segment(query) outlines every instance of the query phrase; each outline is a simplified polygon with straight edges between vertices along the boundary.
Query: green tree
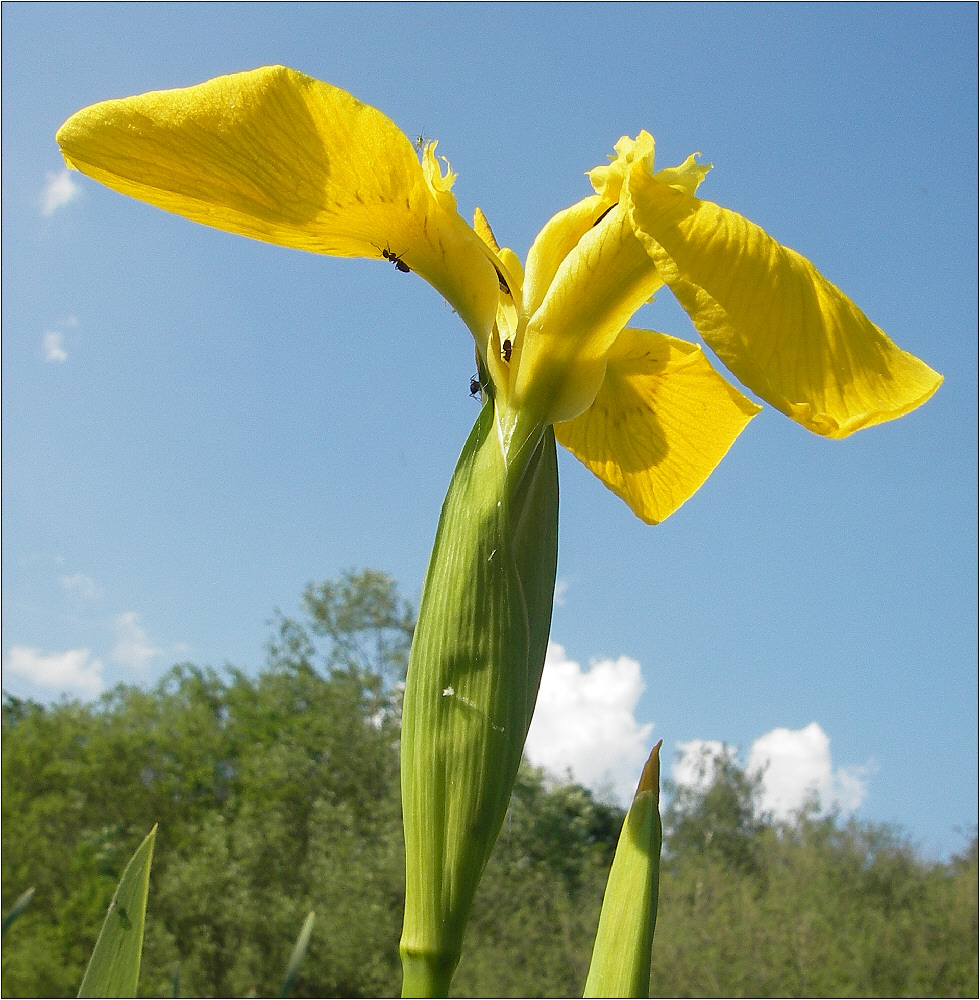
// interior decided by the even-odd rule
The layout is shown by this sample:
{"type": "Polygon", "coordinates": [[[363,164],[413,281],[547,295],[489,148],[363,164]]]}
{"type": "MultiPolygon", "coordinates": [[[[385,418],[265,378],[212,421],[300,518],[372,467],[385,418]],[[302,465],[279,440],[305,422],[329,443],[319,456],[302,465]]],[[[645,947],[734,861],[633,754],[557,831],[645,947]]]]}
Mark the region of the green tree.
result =
{"type": "Polygon", "coordinates": [[[306,589],[304,622],[279,617],[267,669],[255,679],[236,669],[219,672],[186,664],[175,667],[150,692],[121,686],[90,706],[68,701],[49,708],[7,698],[3,710],[3,823],[4,905],[30,884],[38,886],[35,900],[5,944],[4,990],[11,995],[73,995],[126,858],[155,821],[161,825],[152,878],[142,977],[144,992],[166,996],[176,971],[182,995],[275,994],[293,942],[309,909],[321,914],[293,993],[320,995],[321,984],[341,995],[377,995],[397,989],[397,944],[402,888],[397,749],[398,685],[411,635],[411,612],[384,575],[368,572],[306,589]]]}
{"type": "MultiPolygon", "coordinates": [[[[311,940],[292,991],[297,996],[394,996],[400,988],[398,942],[404,886],[397,749],[400,686],[412,633],[413,612],[385,575],[368,571],[306,588],[299,618],[276,616],[265,669],[258,675],[178,664],[150,691],[121,686],[91,705],[67,701],[48,707],[5,696],[3,707],[3,911],[31,885],[38,891],[4,938],[3,993],[8,996],[74,996],[121,870],[150,828],[158,822],[141,977],[142,994],[196,996],[277,995],[292,946],[308,911],[318,913],[311,940]]],[[[806,810],[782,824],[759,812],[759,777],[745,774],[731,753],[704,761],[704,783],[672,790],[665,811],[665,850],[651,980],[658,996],[971,996],[977,993],[977,837],[947,864],[927,861],[895,830],[806,810]]],[[[624,814],[576,784],[556,784],[525,762],[477,898],[454,990],[460,996],[581,996],[606,878],[624,814]]]]}
{"type": "Polygon", "coordinates": [[[713,755],[706,747],[695,765],[695,783],[676,785],[667,781],[668,803],[664,816],[665,837],[664,846],[668,859],[674,855],[706,855],[717,859],[727,867],[747,871],[760,872],[760,837],[767,825],[759,812],[762,783],[762,773],[748,774],[739,766],[733,749],[727,748],[713,755]]]}
{"type": "Polygon", "coordinates": [[[789,822],[778,823],[758,812],[758,776],[745,775],[730,752],[707,762],[708,785],[677,791],[667,811],[666,856],[662,875],[659,918],[653,953],[652,983],[657,996],[972,996],[977,992],[977,909],[975,853],[945,864],[923,860],[901,834],[887,827],[819,815],[814,808],[804,809],[789,822]]]}

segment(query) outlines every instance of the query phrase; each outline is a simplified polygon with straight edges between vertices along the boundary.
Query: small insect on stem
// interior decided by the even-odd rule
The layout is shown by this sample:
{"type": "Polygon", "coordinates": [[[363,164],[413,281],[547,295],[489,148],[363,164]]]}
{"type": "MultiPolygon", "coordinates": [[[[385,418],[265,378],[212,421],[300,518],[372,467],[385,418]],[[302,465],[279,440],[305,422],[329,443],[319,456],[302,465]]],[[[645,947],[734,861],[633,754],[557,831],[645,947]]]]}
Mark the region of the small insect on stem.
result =
{"type": "Polygon", "coordinates": [[[504,361],[510,363],[512,352],[512,343],[510,339],[505,339],[502,344],[502,353],[504,361]]]}
{"type": "Polygon", "coordinates": [[[384,259],[389,261],[394,264],[395,269],[403,273],[410,273],[410,268],[402,259],[401,255],[394,253],[388,247],[382,248],[378,247],[379,251],[384,259]]]}
{"type": "Polygon", "coordinates": [[[471,397],[476,398],[480,397],[482,390],[482,386],[478,375],[475,375],[470,378],[469,388],[471,397]]]}

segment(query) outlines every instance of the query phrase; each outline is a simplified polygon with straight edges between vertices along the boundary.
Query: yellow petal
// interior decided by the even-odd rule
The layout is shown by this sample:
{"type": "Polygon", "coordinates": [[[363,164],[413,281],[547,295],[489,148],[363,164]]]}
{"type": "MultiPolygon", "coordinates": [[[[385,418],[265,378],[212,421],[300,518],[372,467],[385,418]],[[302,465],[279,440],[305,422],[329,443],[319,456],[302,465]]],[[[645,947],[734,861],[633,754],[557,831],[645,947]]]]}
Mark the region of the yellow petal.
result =
{"type": "Polygon", "coordinates": [[[477,206],[474,211],[474,219],[473,226],[474,230],[477,234],[495,254],[500,248],[488,220],[481,208],[477,206]]]}
{"type": "Polygon", "coordinates": [[[386,116],[342,90],[279,65],[219,78],[193,87],[104,102],[77,112],[57,133],[67,163],[116,190],[205,224],[268,242],[324,254],[396,258],[437,287],[484,342],[496,309],[497,281],[480,240],[458,214],[449,188],[453,174],[442,175],[431,145],[425,150],[426,165],[420,165],[411,142],[386,116]]]}
{"type": "Polygon", "coordinates": [[[698,188],[712,168],[711,164],[699,164],[696,159],[701,153],[693,153],[679,166],[658,171],[654,175],[654,179],[688,195],[694,195],[698,188]]]}
{"type": "Polygon", "coordinates": [[[649,173],[653,172],[655,149],[655,143],[651,134],[643,129],[635,140],[623,135],[614,147],[616,156],[610,156],[611,163],[591,169],[588,174],[593,187],[604,205],[614,204],[620,200],[621,190],[630,170],[634,164],[640,165],[649,173]]]}
{"type": "Polygon", "coordinates": [[[761,409],[715,372],[697,345],[659,333],[627,328],[621,332],[608,356],[605,378],[592,406],[574,420],[554,426],[557,439],[648,523],[659,523],[693,495],[715,468],[749,420],[761,409]]]}
{"type": "Polygon", "coordinates": [[[530,316],[539,307],[552,282],[559,267],[585,234],[593,227],[600,212],[600,199],[596,196],[591,196],[558,213],[549,220],[535,239],[528,253],[524,291],[524,306],[530,316]]]}
{"type": "Polygon", "coordinates": [[[603,380],[607,352],[635,311],[648,300],[662,283],[643,245],[635,238],[623,207],[616,205],[598,224],[592,225],[562,261],[541,304],[528,321],[511,399],[513,407],[526,409],[546,423],[572,419],[590,406],[603,380]]]}
{"type": "Polygon", "coordinates": [[[914,356],[901,350],[844,294],[822,276],[806,258],[774,241],[760,228],[738,214],[665,185],[642,169],[632,169],[628,181],[631,220],[662,276],[687,311],[702,336],[741,383],[815,433],[839,439],[859,429],[902,416],[928,400],[943,378],[914,356]]]}
{"type": "Polygon", "coordinates": [[[597,167],[588,172],[592,184],[604,207],[620,200],[622,189],[631,170],[635,167],[653,176],[659,181],[692,196],[713,166],[709,164],[700,164],[695,160],[700,153],[691,154],[681,165],[654,172],[655,144],[653,137],[643,129],[635,139],[623,135],[614,147],[616,155],[610,157],[610,164],[597,167]]]}

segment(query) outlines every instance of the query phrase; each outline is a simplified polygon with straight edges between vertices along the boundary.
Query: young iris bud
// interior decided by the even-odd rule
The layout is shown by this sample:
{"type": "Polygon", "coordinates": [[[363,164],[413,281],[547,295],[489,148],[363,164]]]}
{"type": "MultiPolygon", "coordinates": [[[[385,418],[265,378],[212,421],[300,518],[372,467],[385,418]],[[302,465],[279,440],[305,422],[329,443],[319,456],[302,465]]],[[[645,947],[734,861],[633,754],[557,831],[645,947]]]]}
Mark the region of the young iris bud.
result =
{"type": "Polygon", "coordinates": [[[445,501],[425,581],[404,696],[402,734],[402,793],[406,851],[406,904],[401,946],[404,996],[446,996],[461,951],[463,934],[473,897],[505,815],[534,708],[549,636],[557,561],[558,485],[554,433],[541,426],[517,456],[505,460],[496,429],[492,400],[487,402],[463,450],[445,501]]]}
{"type": "Polygon", "coordinates": [[[623,826],[604,896],[592,959],[583,997],[649,997],[652,942],[657,916],[662,828],[659,812],[659,742],[645,765],[634,799],[623,826]]]}

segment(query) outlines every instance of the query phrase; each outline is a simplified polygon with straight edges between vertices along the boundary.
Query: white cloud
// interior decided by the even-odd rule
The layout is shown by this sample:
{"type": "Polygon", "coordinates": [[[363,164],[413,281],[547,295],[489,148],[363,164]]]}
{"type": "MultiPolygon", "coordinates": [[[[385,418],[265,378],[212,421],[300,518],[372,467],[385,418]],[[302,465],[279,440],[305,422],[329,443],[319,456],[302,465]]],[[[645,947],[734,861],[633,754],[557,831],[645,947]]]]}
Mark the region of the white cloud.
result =
{"type": "Polygon", "coordinates": [[[76,198],[81,192],[81,187],[73,180],[69,171],[65,169],[61,173],[55,174],[50,172],[46,174],[47,180],[41,198],[41,211],[44,216],[50,217],[56,211],[76,198]]]}
{"type": "Polygon", "coordinates": [[[64,346],[62,333],[58,331],[53,330],[44,332],[42,340],[42,346],[45,358],[48,362],[64,362],[68,356],[64,346]]]}
{"type": "Polygon", "coordinates": [[[554,592],[554,602],[556,606],[564,606],[566,596],[570,587],[570,581],[564,578],[560,578],[556,580],[554,592]]]}
{"type": "Polygon", "coordinates": [[[764,768],[762,808],[773,813],[777,819],[786,819],[815,797],[822,812],[838,809],[844,812],[854,811],[864,800],[867,793],[867,767],[833,769],[829,738],[818,723],[814,722],[800,730],[775,729],[756,740],[749,753],[747,769],[753,772],[764,768]]]}
{"type": "Polygon", "coordinates": [[[89,649],[77,649],[45,654],[36,648],[26,647],[12,647],[7,657],[6,670],[40,687],[51,689],[59,693],[64,692],[93,697],[99,694],[104,686],[101,661],[92,658],[89,649]]]}
{"type": "Polygon", "coordinates": [[[62,574],[60,581],[63,588],[67,591],[85,600],[98,600],[103,596],[101,588],[89,577],[81,573],[77,573],[70,576],[62,574]]]}
{"type": "MultiPolygon", "coordinates": [[[[786,820],[803,807],[815,801],[823,814],[837,809],[846,814],[859,807],[866,797],[869,766],[833,769],[829,737],[815,721],[799,731],[777,728],[757,739],[752,745],[745,768],[750,775],[762,771],[760,811],[771,812],[776,820],[786,820]]],[[[674,783],[702,790],[710,785],[714,777],[713,760],[724,751],[734,755],[735,749],[716,740],[697,739],[676,744],[679,755],[672,768],[674,783]]]]}
{"type": "Polygon", "coordinates": [[[143,628],[139,625],[138,616],[135,612],[127,612],[116,617],[113,621],[113,627],[116,633],[117,640],[110,654],[113,661],[137,670],[143,669],[152,657],[162,654],[163,650],[149,645],[147,636],[143,628]]]}
{"type": "Polygon", "coordinates": [[[721,741],[697,739],[686,742],[677,742],[676,747],[678,754],[672,765],[672,777],[675,784],[687,786],[699,791],[706,790],[714,780],[716,770],[714,760],[728,749],[721,741]]]}
{"type": "Polygon", "coordinates": [[[594,661],[584,673],[579,664],[568,659],[560,645],[550,642],[535,713],[526,744],[527,757],[535,764],[559,776],[570,770],[575,781],[600,793],[610,792],[624,805],[631,801],[638,779],[651,748],[652,723],[641,725],[633,715],[644,687],[639,663],[627,657],[594,661]]]}

